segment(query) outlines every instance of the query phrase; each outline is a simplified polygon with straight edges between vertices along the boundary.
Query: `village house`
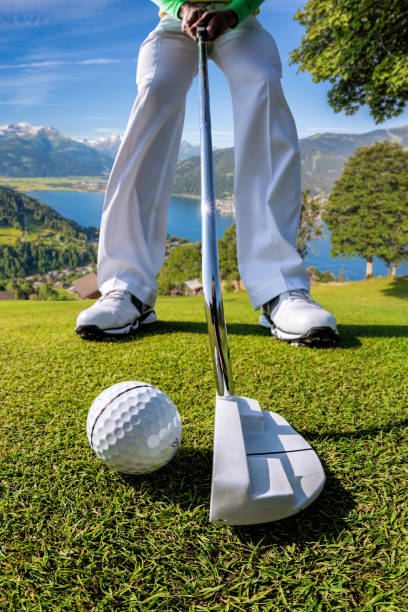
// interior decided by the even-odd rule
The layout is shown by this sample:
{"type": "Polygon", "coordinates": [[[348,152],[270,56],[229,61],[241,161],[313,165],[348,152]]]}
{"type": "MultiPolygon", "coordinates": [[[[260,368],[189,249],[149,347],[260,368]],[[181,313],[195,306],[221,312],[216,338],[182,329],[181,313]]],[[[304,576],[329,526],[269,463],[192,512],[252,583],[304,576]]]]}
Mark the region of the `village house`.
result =
{"type": "Polygon", "coordinates": [[[7,300],[14,299],[14,295],[12,292],[0,290],[0,300],[7,300]]]}
{"type": "Polygon", "coordinates": [[[192,296],[203,295],[203,286],[201,282],[197,279],[192,279],[194,280],[185,281],[184,286],[185,284],[185,295],[192,296]]]}
{"type": "Polygon", "coordinates": [[[101,295],[98,288],[97,278],[96,273],[92,272],[84,276],[73,281],[73,285],[81,300],[86,299],[98,299],[101,295]]]}

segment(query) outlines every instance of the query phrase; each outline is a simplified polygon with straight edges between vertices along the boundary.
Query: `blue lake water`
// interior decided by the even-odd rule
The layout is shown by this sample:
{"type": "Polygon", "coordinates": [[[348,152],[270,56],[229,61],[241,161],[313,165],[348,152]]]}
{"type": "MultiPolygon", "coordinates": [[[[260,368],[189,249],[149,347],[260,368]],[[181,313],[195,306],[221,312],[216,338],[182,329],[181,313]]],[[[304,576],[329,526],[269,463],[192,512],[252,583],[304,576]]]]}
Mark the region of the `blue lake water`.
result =
{"type": "MultiPolygon", "coordinates": [[[[92,226],[99,227],[103,205],[104,193],[87,193],[72,191],[59,191],[45,190],[30,193],[26,195],[37,198],[55,210],[62,215],[71,219],[83,226],[92,226]]],[[[346,280],[359,280],[365,278],[365,260],[360,258],[350,259],[335,259],[330,256],[331,245],[327,228],[325,231],[326,237],[312,243],[314,253],[309,253],[305,261],[307,266],[314,266],[320,271],[331,270],[337,277],[341,272],[346,280]]],[[[199,199],[181,198],[173,197],[170,205],[167,224],[167,233],[194,241],[201,240],[201,227],[200,204],[199,199]]],[[[220,238],[226,229],[234,222],[234,217],[217,214],[217,234],[220,238]]],[[[374,275],[384,277],[387,273],[387,268],[381,260],[374,258],[374,275]]],[[[397,275],[408,275],[408,262],[398,267],[397,275]]]]}

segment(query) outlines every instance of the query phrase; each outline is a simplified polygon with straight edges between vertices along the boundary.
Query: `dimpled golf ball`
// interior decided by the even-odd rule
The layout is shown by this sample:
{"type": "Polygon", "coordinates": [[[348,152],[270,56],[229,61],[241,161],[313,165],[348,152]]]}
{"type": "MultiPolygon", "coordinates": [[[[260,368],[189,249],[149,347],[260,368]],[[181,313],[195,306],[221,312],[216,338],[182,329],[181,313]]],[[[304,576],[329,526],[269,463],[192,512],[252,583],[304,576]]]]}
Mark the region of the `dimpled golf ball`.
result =
{"type": "Polygon", "coordinates": [[[176,407],[167,395],[154,386],[139,381],[127,381],[113,385],[102,392],[92,403],[87,419],[87,436],[90,444],[98,457],[106,464],[123,473],[132,474],[145,474],[155,471],[168,463],[176,453],[181,440],[182,430],[180,416],[176,407]]]}

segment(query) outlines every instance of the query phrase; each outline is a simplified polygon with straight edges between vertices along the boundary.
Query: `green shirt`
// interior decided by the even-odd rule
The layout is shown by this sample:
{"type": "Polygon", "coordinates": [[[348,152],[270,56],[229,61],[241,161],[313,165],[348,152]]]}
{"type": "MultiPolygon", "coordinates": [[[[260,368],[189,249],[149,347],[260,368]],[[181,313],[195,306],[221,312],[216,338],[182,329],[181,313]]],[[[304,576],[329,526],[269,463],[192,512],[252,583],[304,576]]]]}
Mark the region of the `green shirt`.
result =
{"type": "MultiPolygon", "coordinates": [[[[231,0],[230,2],[225,4],[225,9],[233,10],[237,15],[239,23],[257,10],[264,0],[231,0]]],[[[180,7],[188,0],[151,0],[160,7],[160,9],[177,18],[180,7]]]]}

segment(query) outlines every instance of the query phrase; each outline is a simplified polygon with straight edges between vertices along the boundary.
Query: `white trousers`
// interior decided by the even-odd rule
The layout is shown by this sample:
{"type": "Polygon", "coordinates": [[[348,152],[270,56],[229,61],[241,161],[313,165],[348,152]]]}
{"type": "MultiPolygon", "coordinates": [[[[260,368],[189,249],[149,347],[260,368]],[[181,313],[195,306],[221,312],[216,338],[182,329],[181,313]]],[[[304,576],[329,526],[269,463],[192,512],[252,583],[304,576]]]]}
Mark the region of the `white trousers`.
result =
{"type": "MultiPolygon", "coordinates": [[[[234,29],[229,31],[210,44],[210,56],[225,74],[231,90],[235,137],[235,196],[238,258],[240,273],[255,309],[288,289],[309,288],[308,274],[296,249],[296,239],[301,205],[300,160],[296,128],[281,88],[281,63],[274,39],[262,27],[255,17],[249,17],[234,29]]],[[[164,260],[166,239],[166,220],[184,121],[186,95],[198,68],[196,43],[180,31],[180,20],[167,15],[141,45],[137,70],[138,94],[132,110],[124,137],[113,167],[107,189],[101,225],[98,261],[98,281],[102,293],[115,289],[127,289],[145,303],[154,305],[157,292],[156,278],[164,260]]]]}

